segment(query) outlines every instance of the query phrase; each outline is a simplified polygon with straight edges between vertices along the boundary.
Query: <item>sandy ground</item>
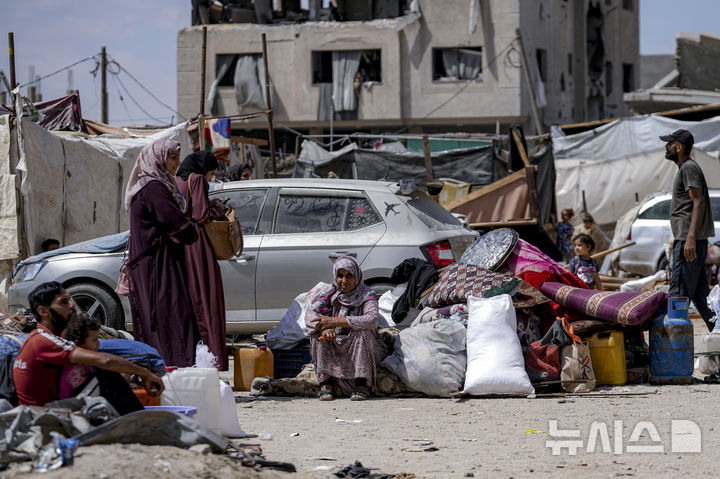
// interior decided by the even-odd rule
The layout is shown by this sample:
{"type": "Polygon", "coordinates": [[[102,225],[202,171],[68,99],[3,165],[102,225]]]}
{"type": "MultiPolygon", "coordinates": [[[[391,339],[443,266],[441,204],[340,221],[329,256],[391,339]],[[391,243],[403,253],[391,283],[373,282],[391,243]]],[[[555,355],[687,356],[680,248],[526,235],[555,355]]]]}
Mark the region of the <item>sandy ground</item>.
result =
{"type": "MultiPolygon", "coordinates": [[[[267,459],[294,463],[299,472],[291,477],[335,477],[331,473],[356,460],[383,473],[405,474],[425,478],[464,477],[640,477],[715,476],[717,452],[720,448],[720,416],[716,415],[720,385],[695,384],[688,386],[663,386],[643,385],[596,389],[594,393],[606,393],[608,397],[445,399],[429,398],[377,399],[361,402],[340,399],[330,402],[321,402],[314,398],[252,398],[246,393],[237,393],[238,416],[243,429],[255,436],[238,442],[260,444],[267,459]],[[697,424],[701,432],[701,453],[673,452],[672,420],[690,420],[697,424]],[[557,420],[558,430],[580,429],[581,446],[576,455],[569,455],[566,448],[560,455],[553,455],[547,441],[564,439],[550,436],[550,420],[557,420]],[[593,422],[607,428],[609,452],[604,452],[600,435],[593,451],[588,452],[590,427],[593,422]],[[660,441],[653,442],[653,430],[637,431],[639,439],[631,442],[633,431],[640,421],[650,421],[657,431],[660,441]],[[631,452],[628,447],[643,446],[662,446],[662,452],[631,452]],[[622,434],[616,435],[616,421],[620,421],[622,434]],[[432,443],[414,444],[418,439],[432,443]]],[[[221,456],[207,456],[174,448],[112,445],[81,448],[74,466],[43,475],[48,478],[183,477],[290,477],[286,474],[270,471],[259,473],[221,456]]],[[[30,477],[16,470],[0,475],[4,477],[30,477]]],[[[696,321],[696,350],[704,325],[696,321]]],[[[674,438],[687,440],[693,436],[676,434],[674,438]]],[[[232,371],[222,377],[232,379],[232,371]]]]}

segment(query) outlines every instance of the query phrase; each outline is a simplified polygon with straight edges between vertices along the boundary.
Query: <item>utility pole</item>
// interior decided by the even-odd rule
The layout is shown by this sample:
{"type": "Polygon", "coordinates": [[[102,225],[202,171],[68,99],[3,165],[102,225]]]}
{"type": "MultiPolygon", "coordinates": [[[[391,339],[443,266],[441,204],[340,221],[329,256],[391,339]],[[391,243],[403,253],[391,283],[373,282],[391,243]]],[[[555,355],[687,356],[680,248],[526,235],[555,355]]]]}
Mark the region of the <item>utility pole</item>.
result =
{"type": "Polygon", "coordinates": [[[14,32],[8,32],[8,43],[9,49],[10,85],[12,90],[17,86],[16,83],[15,67],[14,50],[14,32]]]}
{"type": "Polygon", "coordinates": [[[106,47],[102,45],[101,50],[101,122],[108,125],[108,106],[107,83],[107,66],[106,47]]]}

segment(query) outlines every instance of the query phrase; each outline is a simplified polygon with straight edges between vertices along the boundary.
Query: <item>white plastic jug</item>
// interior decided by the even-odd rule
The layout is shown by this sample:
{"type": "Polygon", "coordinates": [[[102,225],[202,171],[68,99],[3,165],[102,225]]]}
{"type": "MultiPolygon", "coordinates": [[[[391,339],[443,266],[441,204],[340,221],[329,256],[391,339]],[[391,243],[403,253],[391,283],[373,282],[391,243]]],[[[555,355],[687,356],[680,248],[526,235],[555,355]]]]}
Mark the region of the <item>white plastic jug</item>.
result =
{"type": "Polygon", "coordinates": [[[197,413],[194,418],[199,423],[220,435],[222,430],[220,418],[220,396],[219,375],[217,369],[211,368],[180,368],[169,373],[162,378],[166,389],[161,396],[161,405],[190,406],[197,408],[197,413]]]}
{"type": "Polygon", "coordinates": [[[720,333],[714,332],[707,334],[702,334],[700,341],[700,353],[717,353],[715,354],[701,354],[698,359],[696,369],[699,369],[702,374],[716,374],[720,373],[720,333]]]}

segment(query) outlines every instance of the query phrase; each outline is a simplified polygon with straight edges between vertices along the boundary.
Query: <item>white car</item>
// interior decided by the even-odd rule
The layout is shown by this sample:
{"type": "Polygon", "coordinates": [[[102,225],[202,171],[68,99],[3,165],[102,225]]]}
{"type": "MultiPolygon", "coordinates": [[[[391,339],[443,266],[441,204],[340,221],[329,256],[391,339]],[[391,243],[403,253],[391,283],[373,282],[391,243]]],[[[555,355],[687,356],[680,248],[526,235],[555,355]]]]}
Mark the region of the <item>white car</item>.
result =
{"type": "MultiPolygon", "coordinates": [[[[670,213],[671,193],[664,192],[656,194],[647,199],[640,207],[633,223],[627,241],[636,241],[635,245],[620,251],[620,269],[643,276],[648,276],[667,267],[667,259],[665,253],[665,248],[671,236],[670,213]]],[[[715,236],[709,239],[710,244],[720,241],[720,189],[710,189],[709,193],[715,228],[715,236]]]]}

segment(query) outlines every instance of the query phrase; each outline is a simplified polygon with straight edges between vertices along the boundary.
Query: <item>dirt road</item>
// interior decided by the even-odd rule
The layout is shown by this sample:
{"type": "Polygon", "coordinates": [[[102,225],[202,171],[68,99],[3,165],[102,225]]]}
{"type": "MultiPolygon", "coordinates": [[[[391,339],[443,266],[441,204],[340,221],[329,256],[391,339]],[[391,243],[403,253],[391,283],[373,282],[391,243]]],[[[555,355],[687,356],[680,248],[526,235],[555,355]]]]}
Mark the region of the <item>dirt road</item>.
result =
{"type": "MultiPolygon", "coordinates": [[[[720,417],[717,413],[720,385],[697,384],[688,386],[660,386],[644,385],[596,389],[594,393],[607,393],[608,397],[454,399],[412,398],[373,399],[365,402],[351,402],[348,398],[323,403],[314,398],[273,398],[253,399],[246,393],[237,393],[237,409],[240,422],[245,431],[256,436],[238,442],[260,444],[267,459],[294,463],[298,471],[295,475],[266,471],[259,474],[221,456],[199,456],[195,453],[174,448],[110,445],[79,449],[75,466],[48,473],[44,477],[95,477],[99,478],[132,477],[186,477],[190,478],[241,477],[297,477],[330,478],[333,472],[357,460],[384,473],[408,473],[423,478],[468,477],[571,477],[575,479],[601,477],[679,477],[716,476],[717,452],[720,448],[720,417]],[[570,455],[564,447],[556,456],[547,441],[579,441],[577,455],[570,455]],[[552,437],[551,424],[554,419],[559,430],[580,430],[574,438],[552,437]],[[679,447],[696,446],[699,439],[700,453],[678,452],[679,447]],[[662,452],[638,452],[637,446],[662,447],[662,452]],[[694,436],[692,430],[679,427],[698,425],[701,437],[694,436]],[[673,425],[673,420],[693,422],[673,425]]],[[[695,322],[697,347],[704,325],[695,322]]],[[[30,477],[15,470],[0,477],[30,477]]],[[[232,379],[231,371],[221,375],[225,378],[232,379]]]]}

